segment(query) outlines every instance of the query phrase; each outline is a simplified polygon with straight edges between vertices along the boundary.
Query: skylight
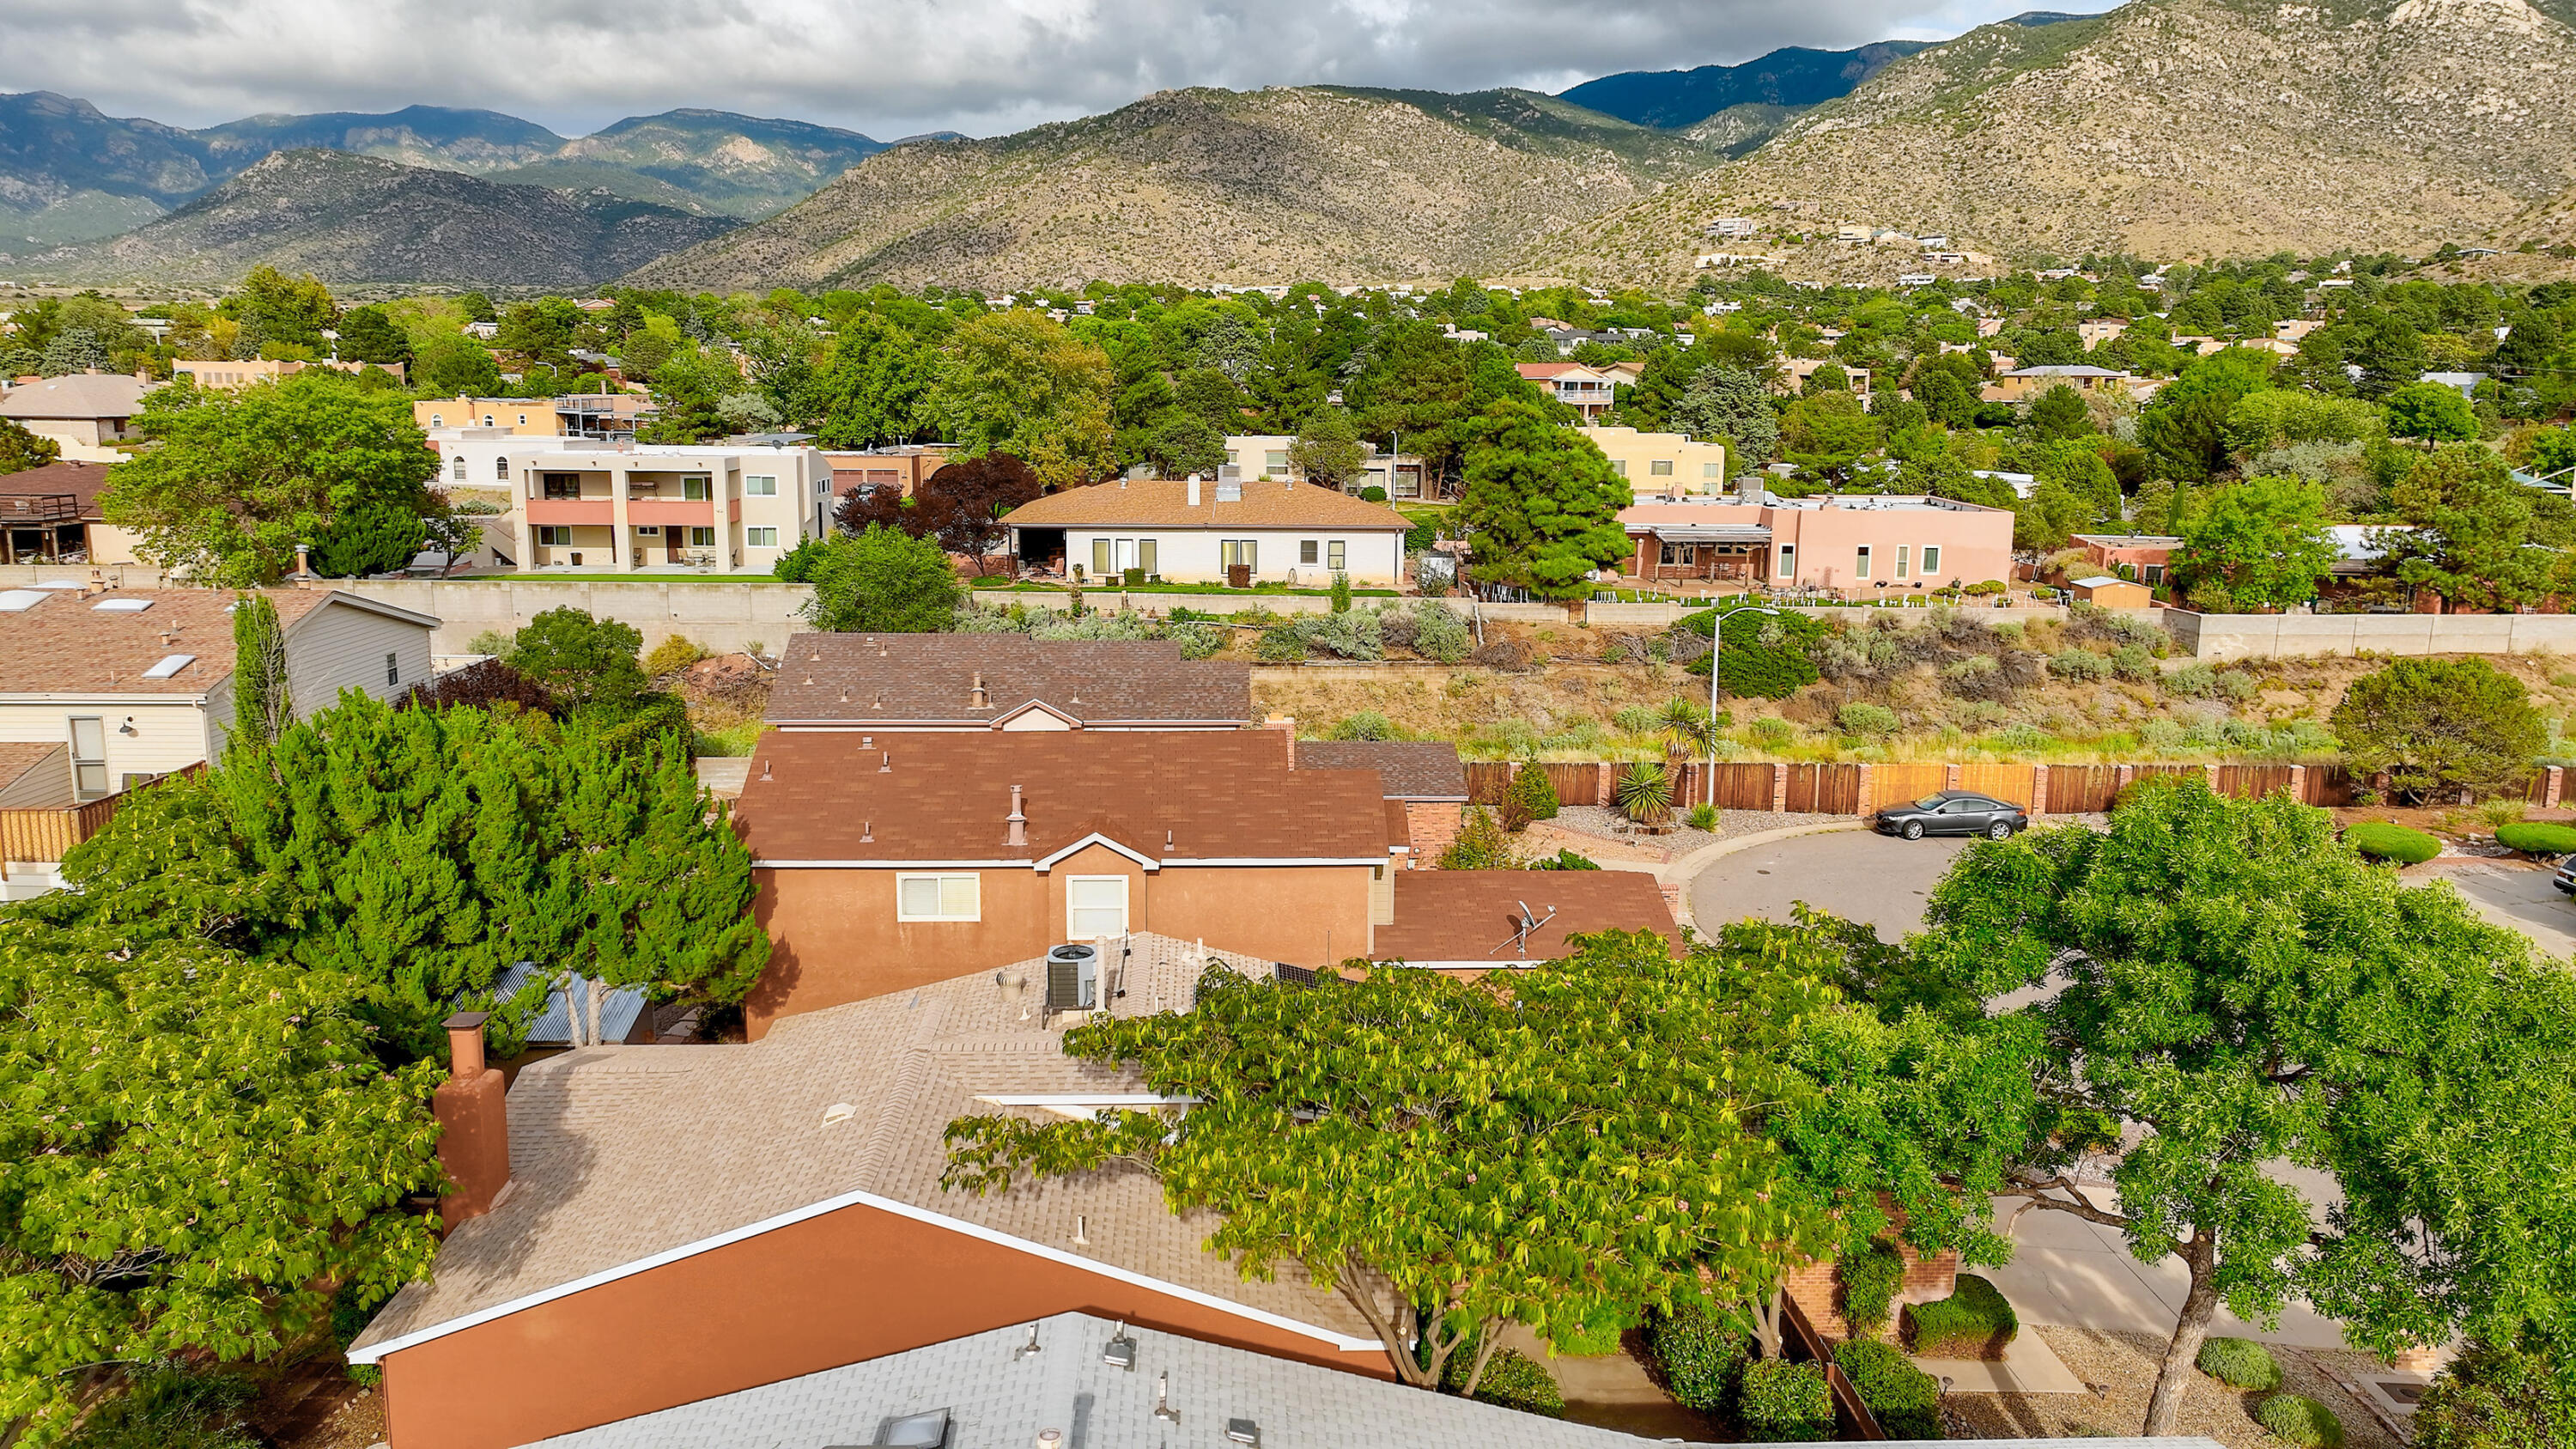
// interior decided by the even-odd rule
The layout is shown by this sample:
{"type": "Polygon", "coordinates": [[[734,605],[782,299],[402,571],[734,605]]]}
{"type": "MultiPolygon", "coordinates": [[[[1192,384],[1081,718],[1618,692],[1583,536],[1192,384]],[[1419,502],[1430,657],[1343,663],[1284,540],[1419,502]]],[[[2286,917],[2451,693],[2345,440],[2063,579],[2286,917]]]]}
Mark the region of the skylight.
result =
{"type": "Polygon", "coordinates": [[[30,589],[13,589],[0,592],[0,612],[22,612],[44,601],[48,596],[44,591],[30,589]]]}
{"type": "Polygon", "coordinates": [[[147,598],[112,597],[102,599],[91,606],[94,611],[138,613],[151,608],[154,601],[147,598]]]}
{"type": "Polygon", "coordinates": [[[174,676],[196,660],[197,655],[180,653],[166,656],[146,670],[143,677],[150,679],[166,679],[174,676]]]}

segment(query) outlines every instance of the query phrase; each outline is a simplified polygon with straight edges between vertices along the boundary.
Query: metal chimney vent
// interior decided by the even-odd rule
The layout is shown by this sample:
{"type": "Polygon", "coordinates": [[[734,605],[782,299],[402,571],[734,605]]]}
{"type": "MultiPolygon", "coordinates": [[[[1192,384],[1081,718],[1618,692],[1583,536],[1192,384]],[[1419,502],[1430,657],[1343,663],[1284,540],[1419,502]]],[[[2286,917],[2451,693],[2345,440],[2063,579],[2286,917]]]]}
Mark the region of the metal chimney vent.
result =
{"type": "Polygon", "coordinates": [[[1095,1009],[1098,998],[1098,952],[1095,946],[1077,943],[1051,947],[1047,957],[1046,1009],[1049,1013],[1095,1009]]]}

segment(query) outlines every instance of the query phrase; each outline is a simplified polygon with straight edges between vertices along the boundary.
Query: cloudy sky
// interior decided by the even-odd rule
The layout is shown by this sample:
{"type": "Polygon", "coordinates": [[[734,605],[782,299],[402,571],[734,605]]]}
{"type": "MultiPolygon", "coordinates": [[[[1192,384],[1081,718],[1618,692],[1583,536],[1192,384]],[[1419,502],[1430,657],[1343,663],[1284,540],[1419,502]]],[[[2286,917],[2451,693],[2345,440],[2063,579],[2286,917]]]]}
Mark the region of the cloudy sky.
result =
{"type": "MultiPolygon", "coordinates": [[[[814,120],[888,138],[940,128],[982,135],[1114,108],[1164,87],[1330,83],[1463,90],[1513,84],[1554,91],[1603,73],[1739,62],[1785,44],[1839,48],[1883,38],[1940,39],[2048,0],[1254,0],[441,0],[0,0],[0,91],[49,90],[91,100],[109,112],[196,127],[263,111],[384,111],[415,103],[498,109],[577,135],[622,116],[690,106],[814,120]]],[[[2099,10],[2109,0],[2056,0],[2064,9],[2099,10]]]]}

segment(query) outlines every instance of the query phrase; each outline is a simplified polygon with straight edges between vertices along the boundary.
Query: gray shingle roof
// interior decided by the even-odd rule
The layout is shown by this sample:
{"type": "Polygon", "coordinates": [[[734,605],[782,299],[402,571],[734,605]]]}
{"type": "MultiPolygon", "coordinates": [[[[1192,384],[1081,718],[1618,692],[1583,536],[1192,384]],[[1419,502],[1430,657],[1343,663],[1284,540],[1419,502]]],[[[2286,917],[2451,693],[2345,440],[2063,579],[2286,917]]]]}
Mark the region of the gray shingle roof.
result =
{"type": "MultiPolygon", "coordinates": [[[[1343,1299],[1286,1273],[1277,1283],[1243,1282],[1230,1264],[1201,1250],[1215,1219],[1171,1215],[1156,1184],[1139,1174],[1101,1174],[985,1197],[942,1190],[943,1128],[956,1117],[994,1109],[978,1099],[993,1093],[1121,1093],[1142,1090],[1133,1077],[1062,1055],[1067,1018],[1042,1015],[1043,963],[1033,962],[780,1020],[761,1041],[743,1046],[595,1046],[548,1059],[521,1070],[508,1094],[512,1191],[492,1213],[462,1225],[445,1240],[429,1281],[398,1292],[354,1345],[357,1354],[488,1310],[536,1301],[583,1279],[855,1192],[865,1192],[1294,1320],[1343,1338],[1374,1343],[1365,1323],[1343,1299]],[[855,1115],[827,1123],[825,1108],[852,1103],[855,1115]],[[1077,1213],[1085,1217],[1087,1245],[1073,1245],[1077,1213]]],[[[1208,956],[1249,974],[1268,975],[1270,964],[1140,933],[1113,1015],[1143,1015],[1187,1005],[1208,956]]]]}
{"type": "Polygon", "coordinates": [[[1466,801],[1470,797],[1466,779],[1454,745],[1444,742],[1382,741],[1299,741],[1295,748],[1295,765],[1300,770],[1366,769],[1378,772],[1386,798],[1415,801],[1466,801]]]}
{"type": "Polygon", "coordinates": [[[73,374],[17,386],[0,395],[0,417],[42,420],[83,420],[105,418],[127,419],[141,411],[141,398],[157,385],[123,374],[73,374]]]}
{"type": "Polygon", "coordinates": [[[1086,726],[1138,723],[1242,725],[1252,721],[1248,665],[1240,662],[1183,660],[1177,642],[1125,640],[1039,640],[1020,634],[810,634],[791,636],[771,688],[767,717],[771,724],[830,723],[893,728],[984,723],[1018,712],[1034,700],[1086,726]],[[974,703],[974,687],[979,675],[986,689],[985,704],[974,703]]]}

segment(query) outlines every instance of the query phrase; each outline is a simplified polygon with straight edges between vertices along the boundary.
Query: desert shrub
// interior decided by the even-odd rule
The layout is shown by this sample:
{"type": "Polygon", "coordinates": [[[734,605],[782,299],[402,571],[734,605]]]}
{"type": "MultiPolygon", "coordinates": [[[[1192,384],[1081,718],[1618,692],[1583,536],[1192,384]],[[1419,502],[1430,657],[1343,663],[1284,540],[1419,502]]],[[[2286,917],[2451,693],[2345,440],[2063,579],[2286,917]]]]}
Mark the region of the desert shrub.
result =
{"type": "Polygon", "coordinates": [[[1474,651],[1466,658],[1478,667],[1505,672],[1525,672],[1537,667],[1541,660],[1536,650],[1526,642],[1515,639],[1498,639],[1474,651]]]}
{"type": "Polygon", "coordinates": [[[2122,681],[2143,682],[2154,678],[2157,673],[2151,649],[2143,643],[2131,642],[2120,645],[2109,658],[2112,670],[2122,681]]]}
{"type": "Polygon", "coordinates": [[[1976,597],[1990,596],[2006,592],[2007,585],[2001,580],[1987,580],[1965,586],[1962,592],[1967,596],[1976,597]]]}
{"type": "Polygon", "coordinates": [[[2526,854],[2552,856],[2576,853],[2576,827],[2538,822],[2524,822],[2497,826],[2496,839],[2503,845],[2526,854]]]}
{"type": "Polygon", "coordinates": [[[675,634],[668,636],[645,656],[643,666],[646,676],[656,678],[678,672],[708,657],[708,653],[690,640],[675,634]]]}
{"type": "Polygon", "coordinates": [[[1669,819],[1674,797],[1674,782],[1661,763],[1630,764],[1621,772],[1614,786],[1614,795],[1620,807],[1632,820],[1645,824],[1656,824],[1669,819]]]}
{"type": "Polygon", "coordinates": [[[1747,1433],[1758,1441],[1817,1442],[1830,1440],[1835,1432],[1831,1397],[1824,1371],[1816,1364],[1767,1359],[1750,1363],[1744,1370],[1738,1396],[1738,1419],[1747,1433]]]}
{"type": "Polygon", "coordinates": [[[1843,1253],[1836,1264],[1836,1278],[1840,1293],[1842,1317],[1856,1335],[1874,1338],[1884,1330],[1893,1300],[1903,1287],[1904,1263],[1897,1249],[1885,1242],[1873,1242],[1865,1248],[1843,1253]]]}
{"type": "Polygon", "coordinates": [[[1547,771],[1535,764],[1523,764],[1511,777],[1504,804],[1504,825],[1507,830],[1516,831],[1535,821],[1554,819],[1559,814],[1560,802],[1547,771]]]}
{"type": "Polygon", "coordinates": [[[2517,1347],[2497,1347],[2472,1339],[2429,1387],[2414,1419],[2416,1449],[2557,1449],[2576,1442],[2576,1392],[2546,1354],[2517,1347]]]}
{"type": "Polygon", "coordinates": [[[2013,697],[2016,687],[1996,656],[1980,654],[1966,657],[1941,668],[1939,676],[1944,692],[1963,699],[2003,702],[2013,697]]]}
{"type": "Polygon", "coordinates": [[[1611,716],[1613,724],[1621,731],[1628,734],[1646,734],[1660,731],[1662,727],[1662,712],[1640,705],[1619,707],[1611,716]]]}
{"type": "Polygon", "coordinates": [[[1526,869],[1541,871],[1598,871],[1602,868],[1595,862],[1569,848],[1561,848],[1556,855],[1536,858],[1526,863],[1526,869]]]}
{"type": "Polygon", "coordinates": [[[1302,662],[1307,656],[1307,646],[1298,629],[1291,625],[1281,624],[1271,626],[1263,630],[1256,644],[1255,658],[1264,663],[1285,663],[1302,662]]]}
{"type": "Polygon", "coordinates": [[[1861,702],[1855,702],[1843,705],[1836,716],[1839,724],[1845,733],[1871,738],[1883,738],[1897,733],[1901,722],[1895,711],[1884,706],[1861,702]]]}
{"type": "Polygon", "coordinates": [[[2223,698],[2240,703],[2252,698],[2258,691],[2258,683],[2252,675],[2239,671],[2221,671],[2216,676],[2215,682],[2217,693],[2223,698]]]}
{"type": "Polygon", "coordinates": [[[1671,1312],[1651,1315],[1646,1326],[1646,1347],[1661,1372],[1665,1388],[1678,1403],[1707,1415],[1730,1413],[1751,1354],[1751,1337],[1742,1321],[1731,1312],[1712,1312],[1698,1305],[1684,1305],[1671,1312]]]}
{"type": "Polygon", "coordinates": [[[1684,818],[1690,829],[1714,834],[1721,827],[1720,813],[1716,807],[1705,803],[1692,805],[1684,818]]]}
{"type": "Polygon", "coordinates": [[[1893,1347],[1877,1341],[1853,1340],[1838,1346],[1833,1357],[1851,1381],[1854,1389],[1892,1439],[1928,1440],[1944,1438],[1939,1417],[1940,1386],[1936,1379],[1913,1365],[1893,1347]]]}
{"type": "Polygon", "coordinates": [[[1411,611],[1403,607],[1390,605],[1377,610],[1378,628],[1382,647],[1387,651],[1414,650],[1417,633],[1415,617],[1411,611]]]}
{"type": "Polygon", "coordinates": [[[1484,870],[1509,868],[1512,864],[1510,848],[1500,825],[1491,811],[1479,806],[1466,810],[1459,832],[1439,858],[1438,867],[1445,870],[1484,870]]]}
{"type": "Polygon", "coordinates": [[[1473,647],[1472,634],[1466,620],[1454,611],[1440,604],[1417,600],[1411,612],[1413,635],[1410,647],[1422,657],[1453,665],[1467,658],[1473,647]]]}
{"type": "Polygon", "coordinates": [[[2368,822],[2348,827],[2343,838],[2365,857],[2409,865],[2431,860],[2440,853],[2440,843],[2436,838],[2423,832],[2384,822],[2368,822]]]}
{"type": "Polygon", "coordinates": [[[2018,1334],[2018,1319],[2010,1305],[1986,1278],[1964,1274],[1957,1277],[1951,1298],[1907,1306],[1900,1315],[1904,1337],[1910,1351],[1917,1356],[1986,1359],[2000,1358],[2005,1346],[2018,1334]]]}
{"type": "Polygon", "coordinates": [[[2304,1449],[2339,1449],[2344,1441],[2343,1428],[2337,1416],[2321,1402],[2303,1395],[2280,1393],[2265,1398],[2256,1409],[2254,1418],[2265,1430],[2281,1440],[2304,1449]]]}
{"type": "Polygon", "coordinates": [[[1311,649],[1346,659],[1375,660],[1383,658],[1383,646],[1376,612],[1359,611],[1300,616],[1293,626],[1299,638],[1311,649]]]}
{"type": "Polygon", "coordinates": [[[1748,732],[1756,746],[1775,751],[1787,748],[1796,738],[1796,727],[1786,720],[1775,717],[1766,717],[1755,720],[1748,728],[1748,732]]]}
{"type": "Polygon", "coordinates": [[[2196,662],[2164,676],[2163,686],[2167,693],[2180,697],[2205,698],[2217,692],[2217,672],[2213,666],[2203,662],[2196,662]]]}
{"type": "Polygon", "coordinates": [[[1329,738],[1341,741],[1383,741],[1401,739],[1401,733],[1383,713],[1375,711],[1358,711],[1337,721],[1329,738]]]}
{"type": "Polygon", "coordinates": [[[1997,732],[1989,738],[1989,744],[1996,749],[2010,753],[2021,754],[2035,753],[2054,743],[2054,736],[2036,726],[2026,723],[2016,723],[1997,732]]]}
{"type": "Polygon", "coordinates": [[[1175,623],[1166,630],[1167,637],[1178,643],[1183,657],[1189,660],[1202,660],[1212,657],[1224,648],[1229,638],[1229,631],[1218,625],[1203,623],[1175,623]]]}
{"type": "Polygon", "coordinates": [[[2281,1373],[2277,1362],[2266,1347],[2257,1341],[2232,1337],[2211,1337],[2204,1342],[2195,1362],[2202,1371],[2220,1382],[2239,1389],[2271,1390],[2280,1387],[2281,1373]]]}
{"type": "MultiPolygon", "coordinates": [[[[1472,1397],[1476,1400],[1542,1416],[1562,1418],[1566,1410],[1562,1392],[1545,1367],[1515,1350],[1499,1347],[1488,1360],[1472,1397]]],[[[1453,1393],[1462,1392],[1474,1367],[1475,1343],[1462,1343],[1444,1365],[1443,1387],[1453,1393]]]]}
{"type": "Polygon", "coordinates": [[[2113,661],[2109,656],[2080,648],[2068,648],[2051,657],[2048,664],[2049,672],[2060,678],[2080,682],[2098,681],[2109,676],[2113,669],[2113,661]]]}

